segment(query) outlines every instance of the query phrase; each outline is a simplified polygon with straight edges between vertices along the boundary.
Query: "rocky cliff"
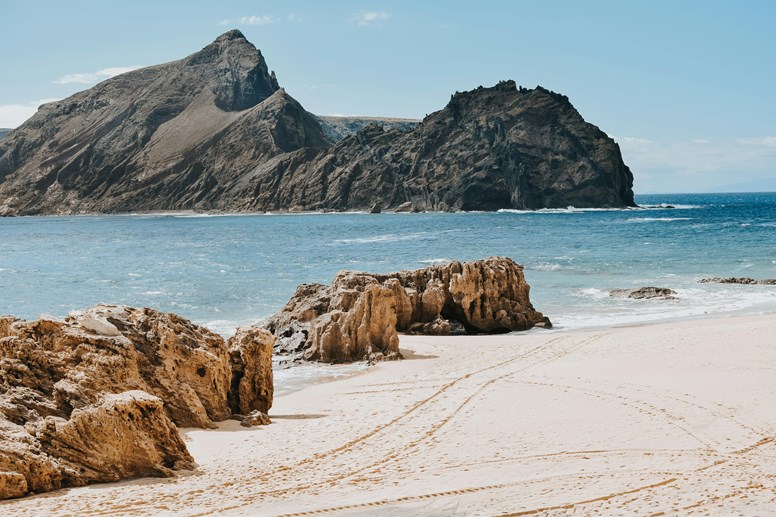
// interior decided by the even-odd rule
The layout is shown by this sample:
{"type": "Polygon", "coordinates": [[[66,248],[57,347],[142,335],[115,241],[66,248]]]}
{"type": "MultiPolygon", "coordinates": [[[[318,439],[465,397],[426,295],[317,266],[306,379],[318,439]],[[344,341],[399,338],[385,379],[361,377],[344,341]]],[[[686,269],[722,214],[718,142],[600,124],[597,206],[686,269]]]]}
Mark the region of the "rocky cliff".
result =
{"type": "Polygon", "coordinates": [[[365,210],[375,207],[394,208],[410,202],[412,210],[461,210],[534,209],[550,207],[625,207],[634,205],[631,172],[623,162],[618,145],[597,127],[584,121],[566,97],[541,88],[521,89],[512,81],[453,95],[446,107],[417,123],[375,119],[367,125],[368,119],[320,119],[310,114],[280,87],[260,52],[237,30],[225,33],[202,50],[182,60],[130,72],[108,80],[64,100],[43,105],[33,117],[0,141],[0,215],[193,209],[230,211],[365,210]]]}
{"type": "Polygon", "coordinates": [[[199,52],[178,61],[128,72],[63,100],[45,105],[29,120],[0,142],[0,214],[68,213],[200,208],[207,209],[230,208],[234,200],[227,190],[239,182],[245,172],[279,154],[305,147],[312,148],[330,145],[316,120],[278,85],[274,73],[270,73],[260,52],[237,30],[227,32],[199,52]]]}
{"type": "Polygon", "coordinates": [[[313,210],[368,209],[376,204],[392,209],[410,201],[415,210],[462,210],[533,209],[559,207],[634,207],[631,172],[623,162],[618,145],[597,127],[585,122],[566,97],[539,87],[535,89],[518,89],[513,81],[505,81],[493,87],[454,94],[445,108],[428,116],[411,131],[386,130],[376,125],[368,126],[357,134],[344,138],[330,149],[314,152],[301,150],[259,167],[251,175],[251,183],[259,185],[254,198],[242,208],[260,210],[290,208],[313,210]]]}
{"type": "Polygon", "coordinates": [[[0,128],[0,138],[1,140],[4,136],[12,131],[12,129],[8,128],[0,128]]]}
{"type": "Polygon", "coordinates": [[[227,344],[221,337],[173,314],[118,306],[97,306],[58,322],[45,319],[27,322],[9,317],[0,317],[0,499],[74,486],[141,476],[169,476],[178,469],[192,469],[196,466],[175,426],[214,427],[214,423],[233,416],[244,421],[254,413],[265,414],[273,402],[271,355],[274,339],[267,331],[241,331],[227,344]]]}
{"type": "Polygon", "coordinates": [[[551,326],[550,321],[532,306],[522,267],[509,258],[496,257],[472,262],[454,262],[411,271],[404,271],[382,275],[342,271],[330,285],[302,284],[283,309],[264,322],[263,326],[277,337],[276,346],[279,353],[300,354],[305,359],[326,362],[342,362],[362,360],[392,359],[400,357],[398,331],[436,335],[490,333],[499,333],[551,326]]]}

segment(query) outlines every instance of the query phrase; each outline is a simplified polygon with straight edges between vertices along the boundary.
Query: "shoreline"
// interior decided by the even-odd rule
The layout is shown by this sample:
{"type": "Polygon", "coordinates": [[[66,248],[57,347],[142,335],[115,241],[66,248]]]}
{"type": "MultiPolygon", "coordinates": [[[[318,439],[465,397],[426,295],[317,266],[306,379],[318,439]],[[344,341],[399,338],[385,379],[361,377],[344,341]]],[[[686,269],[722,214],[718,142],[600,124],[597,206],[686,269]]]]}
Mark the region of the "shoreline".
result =
{"type": "Polygon", "coordinates": [[[200,469],[169,479],[144,479],[72,489],[1,503],[0,509],[22,515],[108,513],[210,515],[290,514],[321,511],[336,515],[467,514],[566,511],[626,513],[682,512],[765,513],[773,504],[776,476],[770,459],[776,451],[776,395],[771,388],[776,358],[771,336],[776,335],[776,314],[710,320],[702,319],[596,330],[453,337],[401,336],[405,361],[379,363],[363,373],[276,397],[270,426],[246,429],[233,422],[222,423],[218,430],[182,430],[200,469]]]}

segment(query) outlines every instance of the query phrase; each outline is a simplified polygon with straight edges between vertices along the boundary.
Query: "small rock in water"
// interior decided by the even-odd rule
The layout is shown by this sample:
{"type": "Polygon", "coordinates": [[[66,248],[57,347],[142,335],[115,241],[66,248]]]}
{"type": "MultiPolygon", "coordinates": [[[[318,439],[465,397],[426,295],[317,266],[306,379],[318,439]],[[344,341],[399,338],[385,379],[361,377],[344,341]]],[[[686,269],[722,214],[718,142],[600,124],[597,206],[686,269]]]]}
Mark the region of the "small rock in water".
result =
{"type": "Polygon", "coordinates": [[[611,289],[609,292],[611,297],[616,297],[634,299],[676,299],[676,293],[673,289],[658,287],[640,287],[642,288],[624,289],[611,289]]]}

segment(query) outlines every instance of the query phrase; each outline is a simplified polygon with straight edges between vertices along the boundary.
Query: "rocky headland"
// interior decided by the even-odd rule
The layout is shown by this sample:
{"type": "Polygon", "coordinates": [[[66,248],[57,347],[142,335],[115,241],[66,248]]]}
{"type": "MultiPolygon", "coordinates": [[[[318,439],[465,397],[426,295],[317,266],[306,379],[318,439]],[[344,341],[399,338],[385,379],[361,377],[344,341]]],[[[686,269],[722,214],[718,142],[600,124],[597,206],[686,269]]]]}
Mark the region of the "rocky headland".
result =
{"type": "Polygon", "coordinates": [[[177,470],[195,469],[195,463],[178,432],[177,426],[209,428],[230,417],[249,423],[267,423],[266,413],[272,405],[273,385],[271,358],[274,337],[260,329],[242,329],[229,341],[174,314],[120,306],[100,305],[72,315],[63,321],[46,320],[24,321],[9,317],[0,317],[0,500],[57,489],[142,476],[170,476],[177,470]]]}
{"type": "Polygon", "coordinates": [[[411,271],[404,271],[382,275],[344,271],[337,275],[331,285],[305,284],[300,286],[284,308],[261,324],[276,336],[276,352],[298,355],[305,359],[326,362],[345,362],[363,360],[395,359],[400,357],[398,332],[435,335],[499,333],[551,326],[549,319],[534,309],[529,298],[529,287],[525,280],[522,267],[509,258],[496,257],[472,262],[454,262],[411,271]]]}
{"type": "Polygon", "coordinates": [[[566,97],[543,88],[525,89],[511,81],[452,95],[446,107],[417,122],[411,120],[315,117],[280,87],[261,54],[238,30],[223,34],[207,47],[181,60],[128,72],[60,101],[44,104],[33,117],[0,140],[0,215],[68,214],[168,210],[255,212],[270,211],[391,209],[409,205],[412,210],[480,210],[634,206],[631,172],[624,163],[618,145],[601,130],[584,120],[566,97]]]}

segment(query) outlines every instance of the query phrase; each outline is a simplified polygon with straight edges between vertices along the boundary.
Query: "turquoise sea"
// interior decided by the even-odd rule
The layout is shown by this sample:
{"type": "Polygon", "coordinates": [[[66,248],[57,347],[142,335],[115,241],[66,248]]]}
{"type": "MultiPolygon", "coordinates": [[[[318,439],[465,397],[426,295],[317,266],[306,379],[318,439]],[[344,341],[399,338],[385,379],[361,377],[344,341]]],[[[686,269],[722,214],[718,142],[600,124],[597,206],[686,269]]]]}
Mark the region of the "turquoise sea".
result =
{"type": "Polygon", "coordinates": [[[758,194],[700,194],[637,196],[638,210],[545,210],[533,212],[388,214],[218,215],[178,214],[0,218],[0,312],[31,319],[43,314],[57,317],[100,302],[145,306],[180,314],[227,336],[239,325],[253,323],[281,308],[300,282],[329,282],[339,269],[381,272],[421,267],[451,260],[468,260],[506,254],[524,265],[533,303],[561,329],[666,319],[711,313],[776,311],[776,287],[702,284],[696,282],[706,276],[744,276],[776,279],[776,193],[758,194]],[[655,285],[675,289],[680,297],[674,301],[612,299],[607,289],[655,285]]]}

